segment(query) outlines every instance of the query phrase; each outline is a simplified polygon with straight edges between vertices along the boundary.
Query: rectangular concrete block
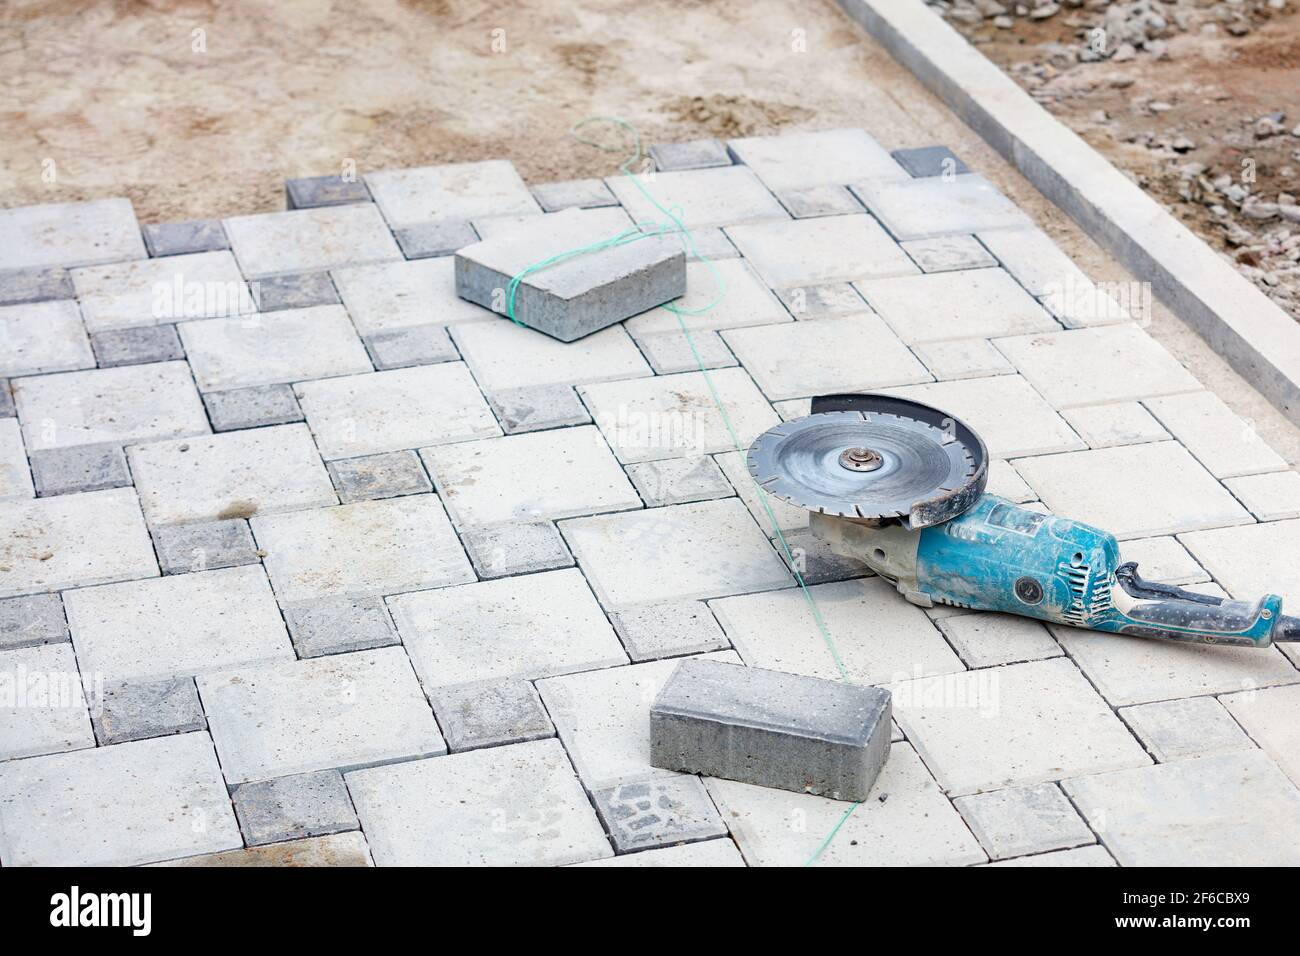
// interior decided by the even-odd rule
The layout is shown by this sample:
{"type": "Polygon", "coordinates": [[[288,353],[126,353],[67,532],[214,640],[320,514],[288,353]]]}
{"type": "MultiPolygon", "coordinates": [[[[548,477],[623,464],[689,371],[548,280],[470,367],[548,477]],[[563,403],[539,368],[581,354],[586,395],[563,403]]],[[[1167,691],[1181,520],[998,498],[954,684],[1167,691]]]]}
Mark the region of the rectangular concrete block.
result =
{"type": "Polygon", "coordinates": [[[865,800],[889,753],[891,698],[886,690],[710,661],[685,660],[675,670],[650,709],[651,761],[655,767],[725,778],[758,785],[827,796],[833,800],[865,800]]]}
{"type": "MultiPolygon", "coordinates": [[[[686,290],[685,253],[680,243],[671,237],[654,236],[573,256],[528,273],[517,285],[514,296],[514,319],[567,343],[683,295],[686,290]]],[[[503,234],[461,249],[456,255],[456,289],[458,296],[505,315],[509,310],[509,287],[513,278],[541,261],[621,235],[631,226],[621,209],[611,208],[569,211],[538,217],[503,234]]]]}
{"type": "Polygon", "coordinates": [[[146,252],[131,202],[125,198],[111,198],[85,202],[53,203],[0,210],[0,270],[58,266],[70,267],[145,258],[146,252]]]}

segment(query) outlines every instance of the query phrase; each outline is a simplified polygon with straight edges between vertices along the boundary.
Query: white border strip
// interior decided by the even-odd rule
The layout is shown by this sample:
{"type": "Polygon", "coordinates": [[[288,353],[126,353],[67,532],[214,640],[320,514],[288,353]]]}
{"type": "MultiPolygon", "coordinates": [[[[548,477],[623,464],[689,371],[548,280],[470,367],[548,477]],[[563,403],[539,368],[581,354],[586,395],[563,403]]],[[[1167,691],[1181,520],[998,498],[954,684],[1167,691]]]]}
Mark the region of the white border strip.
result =
{"type": "Polygon", "coordinates": [[[1085,231],[1142,280],[1150,282],[1155,295],[1200,334],[1223,357],[1291,420],[1300,424],[1300,325],[1078,136],[1053,117],[920,0],[836,0],[845,11],[1085,231]]]}

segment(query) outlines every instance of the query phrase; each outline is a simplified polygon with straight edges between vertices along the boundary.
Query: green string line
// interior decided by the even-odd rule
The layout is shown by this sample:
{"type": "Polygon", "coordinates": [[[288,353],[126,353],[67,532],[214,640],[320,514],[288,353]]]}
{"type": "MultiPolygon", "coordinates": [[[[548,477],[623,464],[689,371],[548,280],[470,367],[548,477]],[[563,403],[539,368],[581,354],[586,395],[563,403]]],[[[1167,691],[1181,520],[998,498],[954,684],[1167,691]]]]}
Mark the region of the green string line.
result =
{"type": "Polygon", "coordinates": [[[813,866],[829,846],[841,828],[860,805],[860,802],[854,802],[844,813],[834,827],[822,842],[818,848],[805,863],[805,867],[813,866]]]}

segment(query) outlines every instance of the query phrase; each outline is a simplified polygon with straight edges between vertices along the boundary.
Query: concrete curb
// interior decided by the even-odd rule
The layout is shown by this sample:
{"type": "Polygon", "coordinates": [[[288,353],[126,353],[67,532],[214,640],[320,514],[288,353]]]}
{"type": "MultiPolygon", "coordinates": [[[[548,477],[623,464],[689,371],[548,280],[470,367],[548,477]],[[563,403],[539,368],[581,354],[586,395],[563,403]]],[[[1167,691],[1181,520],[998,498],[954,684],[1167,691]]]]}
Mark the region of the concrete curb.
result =
{"type": "Polygon", "coordinates": [[[842,8],[1040,190],[1140,279],[1150,283],[1155,296],[1196,330],[1229,363],[1293,422],[1300,423],[1300,325],[1079,137],[1052,116],[920,0],[836,0],[842,8]]]}

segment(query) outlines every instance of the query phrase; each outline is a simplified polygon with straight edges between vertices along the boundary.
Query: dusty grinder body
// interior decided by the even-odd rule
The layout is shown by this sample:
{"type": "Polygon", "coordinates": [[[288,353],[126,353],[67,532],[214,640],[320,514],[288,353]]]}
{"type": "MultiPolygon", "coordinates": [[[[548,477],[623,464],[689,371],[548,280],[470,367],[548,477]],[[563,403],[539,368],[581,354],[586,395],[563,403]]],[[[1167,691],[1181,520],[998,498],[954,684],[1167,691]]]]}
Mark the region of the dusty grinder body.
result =
{"type": "Polygon", "coordinates": [[[861,561],[890,582],[910,601],[926,608],[936,604],[1017,614],[1059,624],[1132,635],[1195,642],[1264,647],[1276,640],[1300,640],[1300,618],[1281,615],[1282,598],[1269,594],[1253,602],[1228,600],[1142,580],[1135,564],[1120,564],[1118,542],[1112,534],[1083,523],[1026,509],[994,495],[984,494],[966,511],[940,524],[917,529],[897,522],[871,522],[812,512],[809,526],[836,554],[861,561]]]}

